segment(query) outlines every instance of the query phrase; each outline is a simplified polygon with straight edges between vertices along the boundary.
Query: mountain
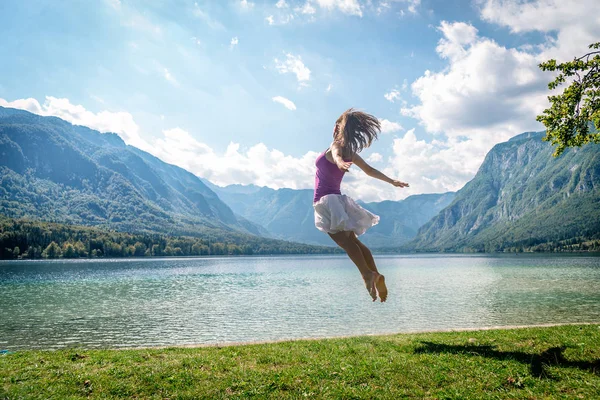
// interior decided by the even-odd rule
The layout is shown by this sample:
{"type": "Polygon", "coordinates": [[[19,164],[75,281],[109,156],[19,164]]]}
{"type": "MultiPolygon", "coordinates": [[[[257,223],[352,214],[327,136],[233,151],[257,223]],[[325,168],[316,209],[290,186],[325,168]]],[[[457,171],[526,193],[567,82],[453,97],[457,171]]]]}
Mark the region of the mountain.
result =
{"type": "Polygon", "coordinates": [[[549,143],[542,141],[543,132],[520,134],[507,142],[496,145],[487,155],[476,176],[457,193],[453,202],[419,230],[416,237],[406,248],[425,251],[472,251],[518,250],[544,243],[563,241],[577,241],[600,238],[600,145],[591,144],[578,148],[567,149],[558,159],[552,156],[553,148],[549,143]]]}
{"type": "Polygon", "coordinates": [[[261,228],[242,218],[237,217],[225,203],[197,177],[181,168],[168,164],[141,150],[125,144],[117,134],[101,133],[82,126],[75,126],[56,117],[43,117],[24,111],[0,107],[0,210],[3,215],[15,218],[25,217],[55,222],[96,226],[130,232],[157,232],[178,235],[196,235],[202,233],[233,231],[260,234],[261,228]]]}
{"type": "MultiPolygon", "coordinates": [[[[226,204],[236,213],[265,228],[272,237],[312,244],[334,245],[329,237],[315,228],[314,221],[314,210],[312,206],[313,190],[273,189],[251,185],[230,185],[225,187],[212,186],[213,189],[226,204]]],[[[420,227],[453,200],[455,193],[429,194],[411,196],[404,200],[367,203],[360,203],[363,207],[381,216],[380,222],[361,237],[362,242],[374,247],[397,247],[413,238],[420,227]]]]}
{"type": "Polygon", "coordinates": [[[214,189],[219,196],[234,212],[251,221],[265,228],[270,237],[312,244],[329,245],[334,245],[330,238],[315,228],[314,221],[314,213],[312,205],[313,191],[308,189],[296,190],[287,188],[276,190],[266,187],[260,187],[253,185],[231,185],[224,187],[218,187],[214,189]]]}
{"type": "Polygon", "coordinates": [[[428,194],[412,195],[401,201],[388,201],[376,202],[361,204],[364,208],[380,216],[380,222],[361,237],[361,241],[370,246],[375,247],[385,247],[392,248],[397,247],[409,241],[415,237],[419,228],[427,222],[441,210],[451,203],[456,195],[453,191],[441,194],[428,194]]]}

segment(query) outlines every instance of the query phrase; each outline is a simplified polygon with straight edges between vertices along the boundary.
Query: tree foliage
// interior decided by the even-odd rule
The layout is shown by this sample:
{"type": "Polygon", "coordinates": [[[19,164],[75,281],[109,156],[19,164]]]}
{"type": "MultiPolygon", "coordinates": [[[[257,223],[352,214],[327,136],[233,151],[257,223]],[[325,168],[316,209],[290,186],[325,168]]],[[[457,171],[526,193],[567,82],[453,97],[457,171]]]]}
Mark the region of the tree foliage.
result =
{"type": "Polygon", "coordinates": [[[20,219],[7,218],[0,215],[0,259],[72,258],[174,256],[242,255],[265,254],[282,254],[339,253],[340,249],[332,247],[316,246],[244,235],[215,236],[210,234],[203,237],[175,236],[152,233],[128,233],[89,227],[20,219]]]}
{"type": "Polygon", "coordinates": [[[549,89],[554,90],[564,83],[571,82],[562,94],[548,96],[551,106],[538,115],[536,119],[544,124],[547,129],[545,140],[556,146],[554,156],[558,156],[568,147],[580,146],[591,142],[600,144],[600,134],[598,130],[600,126],[600,42],[588,46],[592,51],[569,62],[558,63],[553,59],[538,65],[544,71],[559,71],[558,76],[548,84],[549,89]],[[590,122],[594,125],[592,129],[590,122]]]}

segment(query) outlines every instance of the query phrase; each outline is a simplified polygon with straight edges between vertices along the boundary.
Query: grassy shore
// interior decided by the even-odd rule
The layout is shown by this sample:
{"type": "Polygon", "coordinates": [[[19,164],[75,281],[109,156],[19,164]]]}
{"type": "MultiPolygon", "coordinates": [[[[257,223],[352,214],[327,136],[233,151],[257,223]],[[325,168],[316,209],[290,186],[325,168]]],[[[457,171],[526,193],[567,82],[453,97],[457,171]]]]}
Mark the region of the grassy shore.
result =
{"type": "Polygon", "coordinates": [[[300,341],[220,347],[108,350],[19,351],[0,356],[0,399],[41,398],[63,399],[80,398],[150,398],[154,399],[287,398],[399,399],[404,398],[427,399],[467,399],[486,398],[511,399],[600,398],[600,325],[578,325],[500,330],[409,334],[300,341]]]}

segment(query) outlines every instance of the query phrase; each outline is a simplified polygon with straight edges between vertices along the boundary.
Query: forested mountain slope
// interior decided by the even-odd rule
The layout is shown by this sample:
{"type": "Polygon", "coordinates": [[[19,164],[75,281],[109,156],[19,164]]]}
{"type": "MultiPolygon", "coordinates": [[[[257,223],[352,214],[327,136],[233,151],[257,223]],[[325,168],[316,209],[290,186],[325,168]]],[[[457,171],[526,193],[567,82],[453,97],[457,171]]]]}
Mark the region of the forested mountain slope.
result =
{"type": "Polygon", "coordinates": [[[558,158],[552,157],[553,149],[550,144],[541,140],[543,132],[521,134],[504,143],[498,144],[489,152],[475,177],[458,191],[453,202],[419,230],[417,237],[408,245],[411,249],[431,251],[443,250],[454,251],[472,251],[518,250],[539,244],[562,241],[566,243],[598,238],[600,234],[600,145],[590,145],[569,149],[558,158]]]}
{"type": "Polygon", "coordinates": [[[258,234],[261,230],[255,225],[235,216],[231,209],[196,176],[178,167],[163,162],[150,154],[131,146],[127,146],[118,135],[98,132],[82,126],[75,126],[58,118],[40,116],[24,111],[0,107],[0,213],[6,216],[34,218],[57,222],[97,226],[131,232],[158,232],[172,234],[196,235],[211,230],[239,231],[258,234]]]}

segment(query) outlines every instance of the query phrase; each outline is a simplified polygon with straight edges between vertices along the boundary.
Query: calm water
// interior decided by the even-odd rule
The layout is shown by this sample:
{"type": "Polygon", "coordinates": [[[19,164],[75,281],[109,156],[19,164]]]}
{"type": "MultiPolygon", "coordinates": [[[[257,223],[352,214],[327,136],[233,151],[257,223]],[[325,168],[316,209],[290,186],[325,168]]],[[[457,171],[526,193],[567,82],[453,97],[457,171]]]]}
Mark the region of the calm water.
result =
{"type": "Polygon", "coordinates": [[[421,255],[417,256],[376,256],[380,270],[386,275],[390,296],[387,303],[372,303],[356,269],[345,256],[319,256],[75,261],[1,262],[0,267],[0,349],[84,347],[118,347],[230,342],[430,330],[454,328],[574,322],[600,322],[600,257],[519,255],[502,256],[421,255]]]}

